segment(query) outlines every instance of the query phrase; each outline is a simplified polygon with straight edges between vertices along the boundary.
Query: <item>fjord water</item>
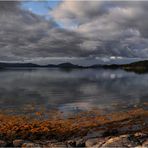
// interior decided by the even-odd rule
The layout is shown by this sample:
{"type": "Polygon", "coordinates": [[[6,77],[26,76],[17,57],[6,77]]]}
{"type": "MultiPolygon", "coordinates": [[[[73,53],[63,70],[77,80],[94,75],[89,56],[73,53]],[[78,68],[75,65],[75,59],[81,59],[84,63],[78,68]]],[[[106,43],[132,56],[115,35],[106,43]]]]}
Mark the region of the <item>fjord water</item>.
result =
{"type": "Polygon", "coordinates": [[[135,107],[144,107],[143,104],[147,101],[148,95],[148,90],[147,92],[148,84],[148,74],[137,74],[132,72],[128,72],[121,70],[94,69],[75,69],[71,70],[51,69],[45,69],[15,70],[10,70],[0,71],[0,107],[2,111],[9,110],[16,114],[23,113],[25,108],[30,107],[32,104],[37,110],[42,107],[48,109],[46,110],[58,109],[64,112],[78,112],[82,110],[90,110],[96,108],[107,112],[124,110],[135,107]]]}

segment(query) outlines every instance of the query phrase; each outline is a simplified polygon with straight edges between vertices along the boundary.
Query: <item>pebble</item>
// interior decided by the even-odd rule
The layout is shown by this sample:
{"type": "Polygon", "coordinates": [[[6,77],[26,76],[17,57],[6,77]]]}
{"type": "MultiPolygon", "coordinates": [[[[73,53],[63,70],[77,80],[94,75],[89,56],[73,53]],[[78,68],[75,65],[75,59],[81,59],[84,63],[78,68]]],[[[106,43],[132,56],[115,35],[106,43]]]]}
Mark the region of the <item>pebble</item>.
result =
{"type": "Polygon", "coordinates": [[[35,147],[39,147],[37,148],[42,147],[38,144],[37,144],[30,142],[25,142],[27,143],[23,143],[22,146],[23,147],[33,147],[31,148],[35,147]]]}
{"type": "Polygon", "coordinates": [[[17,139],[13,141],[13,145],[14,147],[18,147],[22,146],[23,143],[25,143],[25,141],[21,139],[17,139]]]}

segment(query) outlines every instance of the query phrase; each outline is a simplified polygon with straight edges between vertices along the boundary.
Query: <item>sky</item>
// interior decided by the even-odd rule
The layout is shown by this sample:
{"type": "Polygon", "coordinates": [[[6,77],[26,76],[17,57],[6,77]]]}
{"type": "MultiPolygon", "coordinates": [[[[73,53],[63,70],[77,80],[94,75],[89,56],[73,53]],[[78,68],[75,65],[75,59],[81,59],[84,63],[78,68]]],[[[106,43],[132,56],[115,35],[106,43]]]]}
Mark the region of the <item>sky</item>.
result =
{"type": "Polygon", "coordinates": [[[108,63],[115,61],[124,62],[144,59],[148,58],[148,1],[85,1],[59,0],[57,1],[0,1],[0,61],[36,61],[39,63],[43,63],[70,61],[81,61],[83,60],[88,63],[91,61],[100,61],[108,63]]]}

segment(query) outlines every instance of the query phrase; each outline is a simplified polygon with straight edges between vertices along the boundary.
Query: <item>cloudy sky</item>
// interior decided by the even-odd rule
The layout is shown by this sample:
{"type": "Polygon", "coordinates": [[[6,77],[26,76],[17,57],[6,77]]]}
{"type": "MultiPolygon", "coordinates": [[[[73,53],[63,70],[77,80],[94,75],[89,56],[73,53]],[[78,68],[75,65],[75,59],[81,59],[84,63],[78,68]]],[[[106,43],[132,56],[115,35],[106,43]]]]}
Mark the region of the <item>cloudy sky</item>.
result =
{"type": "Polygon", "coordinates": [[[87,1],[57,0],[59,1],[21,1],[23,2],[15,1],[0,1],[0,61],[29,61],[27,60],[36,61],[46,61],[64,59],[95,59],[102,58],[106,62],[115,59],[121,60],[122,59],[143,59],[148,58],[148,1],[87,1]]]}

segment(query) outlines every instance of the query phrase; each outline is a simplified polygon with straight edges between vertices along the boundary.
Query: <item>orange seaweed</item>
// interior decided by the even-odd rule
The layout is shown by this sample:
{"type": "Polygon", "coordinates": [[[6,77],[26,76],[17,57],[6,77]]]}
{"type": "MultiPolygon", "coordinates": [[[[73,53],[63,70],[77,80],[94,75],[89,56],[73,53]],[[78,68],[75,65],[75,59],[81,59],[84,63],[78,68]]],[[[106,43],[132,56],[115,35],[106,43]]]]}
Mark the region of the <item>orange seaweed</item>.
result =
{"type": "MultiPolygon", "coordinates": [[[[97,114],[97,111],[85,112],[83,112],[74,116],[67,118],[63,119],[59,118],[50,118],[39,120],[41,119],[34,118],[27,116],[12,115],[4,114],[0,113],[0,138],[6,140],[13,140],[17,138],[33,140],[40,139],[52,139],[54,138],[62,140],[67,139],[73,136],[85,136],[90,130],[94,129],[95,131],[105,129],[106,131],[114,129],[119,129],[124,128],[128,129],[125,132],[133,131],[133,125],[141,125],[140,131],[141,130],[145,130],[145,132],[148,132],[148,127],[146,123],[146,119],[148,119],[148,111],[141,108],[142,109],[134,109],[129,111],[107,114],[105,115],[97,114]],[[91,116],[89,115],[93,113],[97,115],[95,116],[91,116]]],[[[36,116],[42,116],[42,113],[38,112],[36,112],[36,116]]]]}

